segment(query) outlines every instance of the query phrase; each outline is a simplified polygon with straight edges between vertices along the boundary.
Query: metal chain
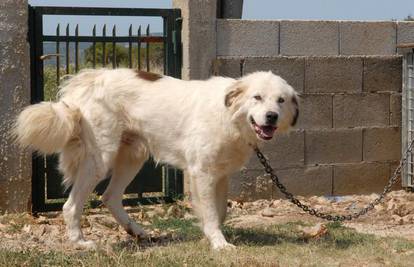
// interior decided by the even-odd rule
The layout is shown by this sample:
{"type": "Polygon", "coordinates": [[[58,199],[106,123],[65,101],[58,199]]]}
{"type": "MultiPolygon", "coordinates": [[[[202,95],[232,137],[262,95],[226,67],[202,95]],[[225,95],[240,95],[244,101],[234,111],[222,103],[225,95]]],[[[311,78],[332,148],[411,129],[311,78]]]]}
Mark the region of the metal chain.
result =
{"type": "Polygon", "coordinates": [[[334,215],[325,213],[317,210],[305,204],[304,204],[291,193],[287,191],[286,187],[279,181],[279,177],[275,174],[273,169],[266,158],[263,154],[258,147],[253,147],[260,162],[264,167],[265,172],[270,175],[272,181],[279,189],[285,196],[288,200],[309,214],[316,217],[331,221],[349,221],[357,218],[365,214],[371,210],[377,205],[382,202],[385,196],[391,191],[391,187],[395,184],[398,178],[401,173],[402,167],[407,163],[408,155],[412,152],[414,140],[412,140],[400,162],[398,166],[393,173],[383,191],[376,199],[372,201],[366,206],[357,212],[352,214],[344,215],[334,215]]]}

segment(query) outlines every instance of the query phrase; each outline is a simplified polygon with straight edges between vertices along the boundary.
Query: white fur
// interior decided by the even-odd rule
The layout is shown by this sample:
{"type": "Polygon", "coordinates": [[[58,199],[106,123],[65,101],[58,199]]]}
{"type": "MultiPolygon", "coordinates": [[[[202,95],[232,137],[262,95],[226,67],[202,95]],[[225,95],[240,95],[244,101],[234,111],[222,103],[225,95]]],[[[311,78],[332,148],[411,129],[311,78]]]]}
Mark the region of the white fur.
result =
{"type": "Polygon", "coordinates": [[[260,125],[264,125],[266,112],[271,111],[279,113],[277,125],[279,131],[287,130],[292,122],[297,111],[296,93],[284,80],[270,72],[257,72],[236,80],[231,78],[215,77],[205,81],[185,81],[165,76],[155,82],[138,78],[136,71],[128,69],[106,70],[83,70],[69,80],[60,91],[59,102],[35,104],[23,111],[16,122],[15,133],[22,145],[32,147],[44,153],[60,152],[60,169],[64,174],[66,186],[74,185],[63,208],[63,212],[70,240],[86,246],[93,246],[91,242],[84,240],[80,226],[80,219],[83,206],[89,194],[108,172],[112,171],[112,179],[102,199],[117,221],[132,235],[145,236],[144,231],[128,215],[122,207],[122,197],[124,190],[151,153],[157,161],[173,165],[184,170],[189,177],[194,209],[202,224],[202,229],[214,248],[219,249],[232,246],[225,239],[219,227],[225,218],[227,197],[228,177],[242,166],[248,158],[254,145],[260,141],[251,122],[251,117],[260,125]],[[282,96],[285,103],[277,103],[282,96]],[[262,100],[254,99],[259,94],[262,100]]]}

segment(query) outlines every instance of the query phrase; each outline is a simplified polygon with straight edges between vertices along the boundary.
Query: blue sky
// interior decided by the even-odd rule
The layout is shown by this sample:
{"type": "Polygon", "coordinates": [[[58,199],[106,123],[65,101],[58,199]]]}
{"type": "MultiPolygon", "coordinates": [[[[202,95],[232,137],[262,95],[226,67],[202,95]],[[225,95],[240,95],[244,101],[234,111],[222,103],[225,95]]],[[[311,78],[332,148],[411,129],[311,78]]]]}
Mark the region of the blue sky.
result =
{"type": "Polygon", "coordinates": [[[409,15],[414,15],[414,0],[245,0],[243,15],[245,19],[313,19],[336,20],[386,20],[397,19],[401,20],[409,15]]]}
{"type": "MultiPolygon", "coordinates": [[[[409,15],[414,15],[414,0],[244,0],[243,18],[248,19],[310,19],[315,20],[319,19],[326,20],[389,20],[394,19],[401,20],[409,15]]],[[[97,24],[98,29],[101,29],[103,23],[108,23],[108,33],[112,27],[114,21],[117,21],[118,27],[118,34],[122,35],[126,33],[127,25],[132,24],[146,26],[149,22],[154,32],[162,32],[161,19],[155,18],[139,19],[131,17],[118,17],[114,18],[96,17],[95,18],[78,16],[77,17],[59,16],[49,16],[44,20],[45,28],[45,33],[54,34],[57,23],[62,23],[61,28],[68,23],[79,23],[81,34],[86,34],[90,32],[93,24],[97,24]]],[[[30,4],[35,5],[58,6],[83,6],[106,7],[168,8],[172,7],[172,0],[72,0],[29,0],[30,4]]]]}

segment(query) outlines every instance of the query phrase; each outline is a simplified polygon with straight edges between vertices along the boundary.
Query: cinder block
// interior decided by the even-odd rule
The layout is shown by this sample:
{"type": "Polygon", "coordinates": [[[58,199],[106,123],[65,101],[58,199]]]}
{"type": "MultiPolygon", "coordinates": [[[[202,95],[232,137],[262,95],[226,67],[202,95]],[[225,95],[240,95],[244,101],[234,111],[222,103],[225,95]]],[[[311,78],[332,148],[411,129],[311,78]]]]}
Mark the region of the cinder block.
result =
{"type": "Polygon", "coordinates": [[[250,201],[260,199],[270,199],[272,195],[272,186],[270,178],[268,176],[264,175],[264,171],[258,170],[244,169],[244,170],[232,176],[230,181],[229,198],[234,199],[241,199],[245,201],[250,201]]]}
{"type": "Polygon", "coordinates": [[[402,57],[398,56],[388,56],[384,57],[368,57],[364,58],[364,86],[363,91],[375,92],[378,91],[390,91],[401,92],[402,86],[402,57]]]}
{"type": "Polygon", "coordinates": [[[217,58],[213,63],[213,75],[218,76],[223,76],[228,77],[237,78],[241,76],[241,67],[243,59],[241,58],[217,58]]]}
{"type": "Polygon", "coordinates": [[[353,22],[349,21],[340,22],[340,55],[391,55],[396,54],[396,22],[365,22],[357,21],[353,22]]]}
{"type": "Polygon", "coordinates": [[[395,126],[402,127],[402,95],[399,93],[395,93],[397,94],[391,94],[390,97],[390,124],[391,126],[395,126]]]}
{"type": "Polygon", "coordinates": [[[318,130],[312,131],[310,130],[305,132],[305,160],[306,164],[340,163],[345,163],[360,162],[362,159],[362,129],[343,129],[339,130],[318,130]]]}
{"type": "Polygon", "coordinates": [[[329,95],[324,95],[304,94],[300,99],[300,113],[297,128],[304,129],[313,129],[328,128],[332,128],[333,112],[333,96],[329,95]]]}
{"type": "Polygon", "coordinates": [[[304,61],[305,63],[304,57],[276,57],[266,58],[260,57],[258,58],[246,58],[244,70],[244,74],[250,73],[256,71],[271,71],[276,74],[280,76],[284,79],[293,87],[299,92],[303,92],[304,78],[304,61]]]}
{"type": "Polygon", "coordinates": [[[401,129],[398,127],[388,127],[386,128],[372,128],[364,129],[363,134],[363,157],[364,161],[380,161],[399,160],[401,156],[401,129]]]}
{"type": "Polygon", "coordinates": [[[362,92],[362,58],[352,57],[310,57],[305,60],[305,93],[319,93],[358,92],[362,92]]]}
{"type": "Polygon", "coordinates": [[[339,22],[335,21],[280,21],[280,55],[315,55],[319,56],[326,55],[339,55],[339,22]]]}
{"type": "MultiPolygon", "coordinates": [[[[300,130],[292,131],[288,133],[282,134],[277,134],[270,142],[266,142],[262,147],[262,151],[267,157],[274,168],[278,168],[299,167],[304,165],[304,132],[300,130]]],[[[249,169],[263,169],[262,165],[261,165],[256,156],[257,155],[252,155],[252,156],[246,167],[249,169]]]]}
{"type": "Polygon", "coordinates": [[[399,21],[397,24],[397,44],[409,43],[413,43],[414,41],[414,22],[412,21],[407,22],[399,21]]]}
{"type": "Polygon", "coordinates": [[[390,170],[389,163],[358,163],[356,164],[350,164],[334,166],[333,193],[335,195],[364,194],[369,194],[375,192],[381,192],[383,189],[389,177],[390,170]]]}
{"type": "Polygon", "coordinates": [[[217,19],[217,56],[275,56],[279,54],[279,21],[261,21],[257,20],[253,21],[245,20],[223,19],[217,19]]]}
{"type": "MultiPolygon", "coordinates": [[[[286,187],[288,191],[295,195],[307,196],[316,195],[332,195],[332,178],[333,170],[331,166],[311,166],[304,168],[299,168],[280,170],[276,171],[277,174],[280,180],[286,187]]],[[[273,198],[284,198],[284,196],[276,186],[272,186],[273,188],[273,198]]]]}
{"type": "Polygon", "coordinates": [[[389,125],[389,107],[390,103],[389,94],[358,94],[354,95],[335,95],[333,99],[333,113],[334,123],[333,121],[334,128],[358,127],[377,126],[385,126],[389,125]]]}

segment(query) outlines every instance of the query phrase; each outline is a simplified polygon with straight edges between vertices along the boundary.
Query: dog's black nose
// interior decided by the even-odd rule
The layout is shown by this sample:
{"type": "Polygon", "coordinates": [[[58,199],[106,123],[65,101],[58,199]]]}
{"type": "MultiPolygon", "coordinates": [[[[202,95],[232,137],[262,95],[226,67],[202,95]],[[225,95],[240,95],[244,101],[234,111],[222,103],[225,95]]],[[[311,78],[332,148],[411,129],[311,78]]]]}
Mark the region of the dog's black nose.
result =
{"type": "Polygon", "coordinates": [[[272,125],[276,124],[276,123],[278,119],[278,113],[269,111],[269,112],[266,113],[266,122],[267,124],[272,125]]]}

